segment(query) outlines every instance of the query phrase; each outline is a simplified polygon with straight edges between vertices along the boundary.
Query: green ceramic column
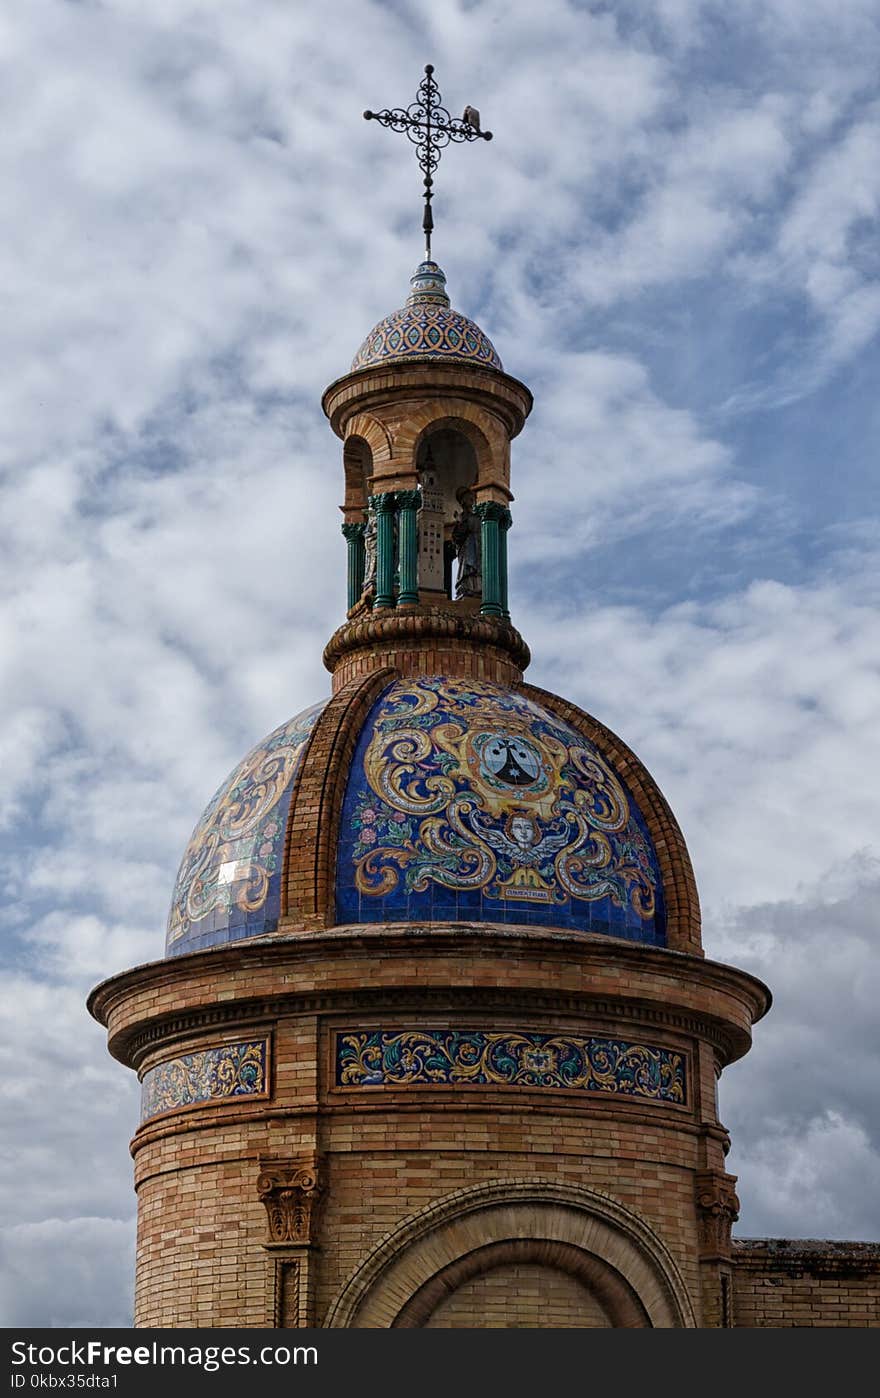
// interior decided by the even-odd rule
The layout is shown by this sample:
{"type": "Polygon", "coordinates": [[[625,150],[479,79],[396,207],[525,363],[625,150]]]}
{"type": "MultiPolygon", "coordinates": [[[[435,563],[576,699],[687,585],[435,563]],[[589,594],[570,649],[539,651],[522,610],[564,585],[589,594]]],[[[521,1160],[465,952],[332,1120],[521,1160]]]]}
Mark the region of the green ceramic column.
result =
{"type": "Polygon", "coordinates": [[[395,606],[394,583],[395,569],[394,546],[394,515],[396,508],[396,492],[385,492],[370,497],[370,505],[376,511],[377,531],[377,589],[374,604],[375,608],[391,607],[395,606]]]}
{"type": "Polygon", "coordinates": [[[499,521],[505,508],[496,502],[489,501],[476,504],[475,511],[481,521],[482,583],[482,603],[479,611],[484,615],[502,616],[499,546],[499,521]]]}
{"type": "Polygon", "coordinates": [[[501,613],[504,619],[510,620],[508,589],[508,549],[507,540],[508,532],[512,524],[512,517],[510,511],[504,508],[499,519],[499,582],[501,613]]]}
{"type": "Polygon", "coordinates": [[[417,513],[421,505],[421,492],[417,490],[397,492],[397,505],[399,512],[399,580],[398,605],[417,605],[419,601],[418,577],[417,513]]]}
{"type": "Polygon", "coordinates": [[[364,532],[366,527],[365,523],[343,523],[341,527],[347,543],[347,558],[348,610],[351,611],[359,601],[363,590],[365,562],[364,532]]]}

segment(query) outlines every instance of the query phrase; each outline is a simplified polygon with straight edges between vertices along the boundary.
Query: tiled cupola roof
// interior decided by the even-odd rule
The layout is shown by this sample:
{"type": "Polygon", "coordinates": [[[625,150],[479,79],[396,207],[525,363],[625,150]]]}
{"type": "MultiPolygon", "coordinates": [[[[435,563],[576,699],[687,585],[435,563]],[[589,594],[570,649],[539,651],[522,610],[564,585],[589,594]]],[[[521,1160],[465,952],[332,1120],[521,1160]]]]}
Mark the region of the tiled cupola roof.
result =
{"type": "Polygon", "coordinates": [[[444,271],[435,262],[425,261],[420,264],[411,280],[411,292],[404,307],[383,318],[368,334],[352,362],[351,371],[373,367],[388,362],[419,360],[446,361],[487,366],[500,371],[504,368],[492,343],[475,322],[451,308],[444,271]]]}

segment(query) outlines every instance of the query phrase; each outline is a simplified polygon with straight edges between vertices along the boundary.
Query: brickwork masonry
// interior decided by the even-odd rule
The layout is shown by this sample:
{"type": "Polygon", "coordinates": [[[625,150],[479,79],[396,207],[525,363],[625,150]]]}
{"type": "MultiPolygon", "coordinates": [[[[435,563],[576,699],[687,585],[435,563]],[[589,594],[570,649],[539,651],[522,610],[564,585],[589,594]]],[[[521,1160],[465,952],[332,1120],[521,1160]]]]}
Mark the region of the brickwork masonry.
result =
{"type": "Polygon", "coordinates": [[[764,1328],[880,1328],[880,1243],[770,1239],[745,1239],[733,1241],[733,1327],[764,1328]]]}

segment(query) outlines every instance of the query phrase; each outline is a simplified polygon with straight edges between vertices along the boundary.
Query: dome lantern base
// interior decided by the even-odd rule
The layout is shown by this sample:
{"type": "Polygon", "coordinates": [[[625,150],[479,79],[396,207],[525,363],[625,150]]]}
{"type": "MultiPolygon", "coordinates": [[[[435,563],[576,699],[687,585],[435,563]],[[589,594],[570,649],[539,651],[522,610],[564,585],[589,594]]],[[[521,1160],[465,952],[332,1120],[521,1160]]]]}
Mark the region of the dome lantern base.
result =
{"type": "Polygon", "coordinates": [[[324,664],[333,676],[333,692],[338,692],[349,680],[391,667],[402,676],[442,673],[459,677],[489,680],[503,685],[519,683],[532,657],[520,633],[505,619],[478,614],[461,603],[448,603],[445,607],[426,605],[401,609],[378,608],[353,617],[336,630],[324,650],[324,664]]]}

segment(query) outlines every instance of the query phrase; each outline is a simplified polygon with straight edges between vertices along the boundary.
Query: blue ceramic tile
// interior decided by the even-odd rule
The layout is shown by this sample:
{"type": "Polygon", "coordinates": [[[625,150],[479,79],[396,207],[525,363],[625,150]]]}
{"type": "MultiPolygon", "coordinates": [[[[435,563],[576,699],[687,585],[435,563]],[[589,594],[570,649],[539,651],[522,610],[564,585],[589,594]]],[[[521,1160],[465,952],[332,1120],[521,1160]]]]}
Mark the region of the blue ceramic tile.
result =
{"type": "Polygon", "coordinates": [[[209,1102],[267,1095],[268,1087],[268,1041],[263,1039],[208,1048],[160,1064],[145,1073],[141,1086],[142,1120],[161,1113],[209,1102]]]}
{"type": "Polygon", "coordinates": [[[393,361],[413,359],[446,360],[502,370],[502,364],[492,344],[482,330],[473,321],[451,308],[445,288],[445,274],[434,262],[422,262],[411,280],[411,292],[404,307],[387,316],[372,329],[360,347],[351,365],[353,371],[393,361]]]}
{"type": "Polygon", "coordinates": [[[684,1054],[655,1045],[558,1032],[551,1035],[523,1031],[436,1029],[424,1030],[343,1030],[336,1034],[336,1086],[352,1088],[401,1087],[454,1087],[507,1086],[534,1089],[569,1089],[686,1105],[688,1100],[687,1065],[684,1054]]]}
{"type": "Polygon", "coordinates": [[[175,955],[236,939],[260,935],[276,927],[280,909],[282,866],[288,812],[293,783],[314,724],[323,708],[323,703],[312,707],[275,731],[246,757],[212,799],[191,838],[180,867],[168,922],[166,955],[175,955]]]}
{"type": "Polygon", "coordinates": [[[648,830],[626,787],[593,744],[560,719],[522,695],[488,683],[450,678],[396,680],[377,701],[358,741],[344,798],[337,863],[336,914],[338,922],[479,920],[597,932],[665,946],[665,913],[658,861],[648,830]]]}

